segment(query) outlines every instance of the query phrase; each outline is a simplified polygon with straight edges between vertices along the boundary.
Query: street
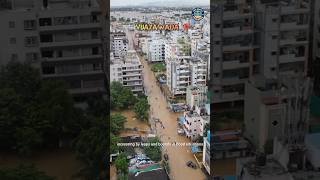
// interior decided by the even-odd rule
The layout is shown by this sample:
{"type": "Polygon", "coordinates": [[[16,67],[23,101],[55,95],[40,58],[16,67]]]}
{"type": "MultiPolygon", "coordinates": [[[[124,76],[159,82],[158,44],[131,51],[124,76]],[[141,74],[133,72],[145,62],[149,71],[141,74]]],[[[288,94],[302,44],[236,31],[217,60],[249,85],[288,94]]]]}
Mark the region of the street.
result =
{"type": "MultiPolygon", "coordinates": [[[[143,66],[144,82],[145,90],[147,91],[148,99],[150,106],[151,119],[156,118],[162,122],[163,126],[162,128],[161,123],[157,123],[156,128],[156,132],[157,136],[161,139],[162,143],[172,143],[176,142],[183,143],[190,143],[191,141],[184,136],[177,135],[177,126],[178,128],[177,118],[183,114],[170,112],[167,108],[167,103],[165,98],[161,92],[160,88],[156,85],[156,79],[153,74],[148,64],[144,59],[140,57],[140,60],[143,66]]],[[[170,178],[174,180],[201,180],[205,179],[205,175],[203,173],[200,168],[192,169],[186,166],[186,161],[192,160],[195,164],[196,162],[191,152],[191,146],[165,146],[163,152],[166,152],[169,156],[170,178]]],[[[128,36],[129,44],[129,49],[134,49],[133,44],[133,32],[126,29],[126,32],[128,36]]],[[[154,122],[150,122],[151,126],[154,122]]]]}

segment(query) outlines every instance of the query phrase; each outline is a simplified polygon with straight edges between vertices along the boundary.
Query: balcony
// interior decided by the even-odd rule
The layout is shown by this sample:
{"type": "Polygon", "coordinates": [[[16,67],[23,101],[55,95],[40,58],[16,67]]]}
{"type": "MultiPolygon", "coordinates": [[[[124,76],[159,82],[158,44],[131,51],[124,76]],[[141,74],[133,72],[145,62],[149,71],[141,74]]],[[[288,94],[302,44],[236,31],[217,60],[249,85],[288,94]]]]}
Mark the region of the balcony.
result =
{"type": "Polygon", "coordinates": [[[226,36],[231,36],[244,35],[253,33],[254,31],[253,27],[249,26],[241,26],[243,27],[237,26],[239,27],[225,28],[223,30],[223,35],[226,36]]]}
{"type": "Polygon", "coordinates": [[[98,45],[102,43],[100,39],[92,39],[88,40],[80,40],[72,41],[56,42],[41,42],[40,44],[40,48],[47,48],[64,47],[76,46],[93,45],[98,45]]]}
{"type": "Polygon", "coordinates": [[[66,77],[79,76],[96,75],[100,75],[105,73],[101,70],[96,70],[94,71],[82,71],[69,73],[67,72],[62,73],[48,74],[43,74],[41,75],[45,78],[51,78],[66,77]]]}
{"type": "Polygon", "coordinates": [[[224,61],[223,64],[223,69],[235,69],[247,67],[250,65],[249,62],[242,63],[238,60],[233,60],[235,61],[224,61]]]}
{"type": "Polygon", "coordinates": [[[306,59],[306,57],[304,56],[299,56],[295,54],[287,54],[285,55],[280,55],[279,58],[279,62],[282,63],[287,63],[294,62],[305,61],[306,59]]]}
{"type": "Polygon", "coordinates": [[[243,99],[243,96],[241,95],[237,92],[233,92],[229,93],[223,93],[222,95],[222,99],[231,100],[239,100],[243,99]]]}
{"type": "Polygon", "coordinates": [[[307,37],[292,37],[290,38],[282,39],[280,40],[280,44],[281,46],[288,45],[304,44],[308,44],[310,42],[307,39],[307,37]]]}
{"type": "Polygon", "coordinates": [[[247,18],[253,16],[252,11],[251,13],[250,9],[243,9],[243,11],[241,12],[238,10],[228,11],[224,11],[223,16],[223,20],[237,19],[242,18],[247,18]]]}
{"type": "Polygon", "coordinates": [[[143,74],[141,73],[127,73],[122,75],[123,77],[136,76],[140,76],[143,74]]]}
{"type": "Polygon", "coordinates": [[[309,25],[307,23],[293,22],[284,22],[280,24],[280,30],[282,31],[286,30],[301,29],[305,29],[309,28],[309,25]]]}
{"type": "Polygon", "coordinates": [[[281,14],[294,14],[309,13],[310,9],[310,7],[309,3],[301,3],[301,5],[299,6],[295,5],[297,6],[283,6],[281,9],[281,14]]]}
{"type": "Polygon", "coordinates": [[[73,60],[81,61],[91,59],[100,59],[104,57],[100,54],[97,55],[90,55],[80,56],[76,56],[60,57],[46,57],[42,58],[43,60],[41,61],[47,62],[45,61],[49,62],[64,61],[62,62],[69,61],[75,61],[73,60]]]}
{"type": "Polygon", "coordinates": [[[86,88],[82,88],[70,89],[68,90],[70,94],[74,95],[79,94],[95,93],[101,92],[105,92],[105,88],[102,86],[100,87],[86,88]]]}

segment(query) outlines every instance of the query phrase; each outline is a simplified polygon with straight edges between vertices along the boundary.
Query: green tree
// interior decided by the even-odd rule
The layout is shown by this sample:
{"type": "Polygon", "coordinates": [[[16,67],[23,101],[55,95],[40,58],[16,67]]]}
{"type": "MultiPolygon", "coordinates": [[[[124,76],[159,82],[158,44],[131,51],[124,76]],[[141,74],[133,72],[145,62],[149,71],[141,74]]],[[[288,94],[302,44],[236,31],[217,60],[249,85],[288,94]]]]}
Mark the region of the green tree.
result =
{"type": "Polygon", "coordinates": [[[82,130],[79,136],[74,141],[73,147],[78,158],[84,162],[86,166],[81,172],[81,175],[89,179],[105,179],[107,175],[106,172],[108,160],[107,153],[108,155],[108,149],[109,139],[106,134],[108,131],[108,122],[107,118],[97,118],[93,124],[93,126],[86,130],[82,130]]]}
{"type": "Polygon", "coordinates": [[[17,94],[21,95],[22,99],[26,102],[30,101],[34,98],[38,91],[41,85],[41,78],[39,70],[32,67],[29,64],[25,63],[21,63],[13,61],[10,61],[6,66],[2,66],[0,72],[0,84],[1,84],[0,88],[12,88],[17,94]]]}
{"type": "Polygon", "coordinates": [[[117,136],[112,133],[111,132],[110,139],[110,150],[111,154],[117,153],[119,151],[119,147],[117,145],[118,142],[120,142],[120,137],[117,136]]]}
{"type": "Polygon", "coordinates": [[[111,99],[111,108],[117,110],[126,109],[134,104],[136,100],[136,98],[133,94],[131,90],[128,88],[123,86],[120,82],[114,82],[116,81],[112,82],[110,87],[111,91],[110,93],[111,99]]]}
{"type": "Polygon", "coordinates": [[[19,152],[19,153],[24,154],[31,154],[35,148],[39,147],[42,144],[43,140],[43,139],[40,133],[39,133],[34,129],[30,127],[24,127],[22,128],[17,128],[15,135],[14,133],[16,140],[16,145],[19,152]]]}
{"type": "Polygon", "coordinates": [[[124,116],[118,113],[111,116],[111,123],[110,121],[111,127],[111,133],[116,134],[114,135],[119,135],[120,131],[124,129],[124,124],[127,120],[128,119],[124,116]]]}
{"type": "Polygon", "coordinates": [[[0,78],[1,85],[0,88],[0,137],[2,149],[9,150],[16,150],[21,153],[30,153],[40,147],[57,147],[60,140],[70,136],[75,136],[79,134],[78,119],[74,114],[75,110],[71,95],[67,92],[67,87],[63,82],[51,80],[45,81],[41,80],[39,72],[27,64],[23,64],[14,62],[10,62],[9,64],[1,67],[0,78]]]}
{"type": "Polygon", "coordinates": [[[127,157],[125,153],[121,153],[116,159],[115,161],[115,165],[116,167],[120,178],[118,179],[125,179],[126,176],[127,178],[128,172],[128,164],[127,157]]]}
{"type": "Polygon", "coordinates": [[[19,166],[15,168],[6,168],[0,169],[0,179],[3,180],[52,180],[56,179],[45,174],[45,173],[38,170],[33,166],[19,165],[21,166],[19,166]]]}
{"type": "Polygon", "coordinates": [[[134,110],[136,117],[140,120],[144,121],[148,120],[148,114],[150,107],[146,98],[139,98],[138,102],[134,105],[134,110]]]}
{"type": "MultiPolygon", "coordinates": [[[[144,149],[147,156],[152,160],[156,162],[160,161],[161,159],[162,150],[161,152],[161,146],[146,146],[144,149]]],[[[147,143],[151,143],[149,144],[156,143],[161,143],[160,139],[157,137],[153,138],[152,138],[147,141],[147,143]]]]}

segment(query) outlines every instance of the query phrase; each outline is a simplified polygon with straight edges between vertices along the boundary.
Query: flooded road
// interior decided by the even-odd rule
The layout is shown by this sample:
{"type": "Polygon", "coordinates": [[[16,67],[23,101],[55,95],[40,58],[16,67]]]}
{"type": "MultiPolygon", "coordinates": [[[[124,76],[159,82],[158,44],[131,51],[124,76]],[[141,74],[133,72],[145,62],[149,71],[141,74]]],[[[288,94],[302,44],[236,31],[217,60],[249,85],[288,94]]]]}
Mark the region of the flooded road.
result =
{"type": "MultiPolygon", "coordinates": [[[[144,81],[145,87],[147,91],[148,99],[151,106],[151,117],[158,118],[163,123],[164,129],[158,123],[156,127],[156,132],[159,137],[163,143],[173,143],[175,142],[188,143],[191,141],[184,136],[177,135],[178,122],[177,124],[177,118],[183,114],[170,112],[167,108],[167,103],[159,88],[156,84],[156,80],[149,67],[147,63],[142,59],[142,63],[144,67],[144,81]]],[[[163,149],[169,156],[169,164],[171,172],[170,177],[174,180],[202,180],[206,178],[199,168],[196,170],[190,168],[186,166],[186,162],[190,160],[196,162],[191,152],[191,146],[167,146],[163,149]]]]}
{"type": "MultiPolygon", "coordinates": [[[[147,62],[143,58],[139,58],[143,66],[144,85],[147,93],[148,99],[150,106],[151,119],[156,118],[160,119],[164,127],[164,128],[158,123],[154,127],[154,122],[150,122],[152,128],[156,128],[155,132],[160,138],[163,143],[172,143],[176,142],[183,143],[190,143],[191,141],[184,136],[177,135],[177,126],[178,128],[177,118],[183,114],[170,112],[167,108],[167,103],[164,97],[156,83],[156,80],[147,62]]],[[[166,152],[169,156],[170,175],[169,175],[172,180],[204,180],[205,176],[200,168],[192,169],[186,166],[187,161],[191,160],[196,164],[196,160],[191,152],[191,146],[165,146],[162,152],[166,152]]],[[[133,49],[133,31],[126,31],[128,36],[129,44],[129,49],[133,49]]]]}

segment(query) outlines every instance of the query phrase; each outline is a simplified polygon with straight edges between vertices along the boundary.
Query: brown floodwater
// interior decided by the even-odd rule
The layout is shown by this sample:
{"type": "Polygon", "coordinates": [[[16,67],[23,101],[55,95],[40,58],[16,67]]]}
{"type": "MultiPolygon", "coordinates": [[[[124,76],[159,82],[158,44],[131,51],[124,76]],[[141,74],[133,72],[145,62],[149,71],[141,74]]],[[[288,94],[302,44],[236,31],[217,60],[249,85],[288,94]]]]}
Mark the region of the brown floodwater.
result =
{"type": "Polygon", "coordinates": [[[77,160],[75,156],[71,151],[67,150],[57,150],[53,151],[47,151],[39,152],[35,155],[31,157],[21,156],[16,155],[18,154],[12,153],[6,153],[0,152],[0,167],[15,167],[20,164],[34,164],[39,170],[44,171],[47,175],[56,177],[56,180],[71,180],[73,175],[76,174],[81,167],[82,163],[77,160]]]}
{"type": "MultiPolygon", "coordinates": [[[[167,108],[167,103],[160,89],[156,84],[156,80],[147,62],[140,58],[140,60],[143,65],[144,85],[147,92],[148,98],[149,103],[151,107],[151,126],[156,129],[155,132],[160,138],[163,143],[172,143],[176,142],[183,143],[190,143],[191,141],[184,136],[177,135],[178,122],[177,124],[177,118],[183,114],[170,112],[167,108]],[[165,128],[163,129],[159,123],[152,122],[152,118],[159,118],[165,128]]],[[[191,160],[195,163],[197,163],[191,152],[191,146],[164,146],[163,152],[169,154],[169,161],[170,173],[169,175],[172,180],[204,180],[205,176],[200,168],[192,169],[186,166],[187,161],[191,160]]],[[[128,38],[129,42],[129,49],[134,49],[132,41],[133,33],[129,31],[127,31],[128,38]]]]}
{"type": "Polygon", "coordinates": [[[139,120],[136,118],[135,117],[135,113],[131,110],[124,110],[122,111],[112,111],[111,114],[115,114],[117,113],[121,114],[127,118],[127,120],[124,125],[125,128],[129,128],[131,129],[136,128],[137,130],[138,131],[130,130],[125,130],[121,131],[120,136],[130,136],[139,135],[143,136],[149,132],[150,130],[150,126],[149,128],[148,122],[144,122],[139,120]]]}
{"type": "Polygon", "coordinates": [[[214,163],[213,167],[213,171],[216,176],[221,176],[232,175],[236,174],[236,159],[225,159],[221,160],[215,160],[214,163]]]}

